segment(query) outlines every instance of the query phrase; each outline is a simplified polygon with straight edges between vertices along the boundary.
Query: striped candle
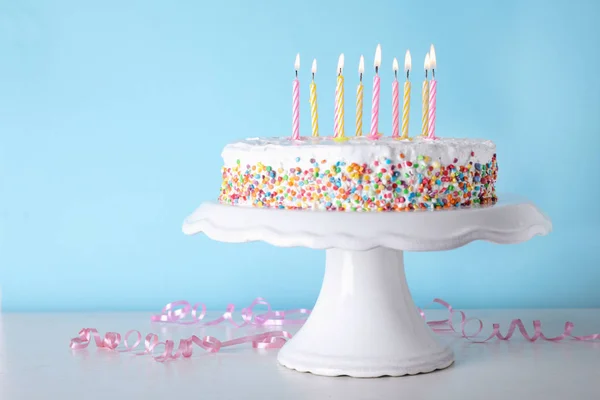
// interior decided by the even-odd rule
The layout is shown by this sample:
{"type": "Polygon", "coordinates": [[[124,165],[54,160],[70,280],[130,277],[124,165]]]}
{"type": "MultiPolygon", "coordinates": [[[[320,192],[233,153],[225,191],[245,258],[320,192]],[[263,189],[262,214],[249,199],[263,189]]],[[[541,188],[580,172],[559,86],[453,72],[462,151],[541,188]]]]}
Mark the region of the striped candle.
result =
{"type": "Polygon", "coordinates": [[[378,138],[378,131],[379,109],[379,102],[380,84],[380,80],[378,75],[374,76],[373,85],[372,108],[370,137],[370,138],[374,139],[378,138]]]}
{"type": "Polygon", "coordinates": [[[408,139],[409,121],[410,107],[411,85],[409,79],[409,75],[411,67],[411,56],[409,51],[407,50],[405,57],[405,64],[406,80],[404,84],[403,108],[402,121],[402,139],[408,139]]]}
{"type": "Polygon", "coordinates": [[[344,56],[345,55],[341,54],[338,61],[338,72],[335,99],[334,127],[334,137],[339,139],[343,138],[345,134],[344,131],[344,79],[343,74],[344,56]]]}
{"type": "Polygon", "coordinates": [[[382,46],[378,45],[376,50],[374,63],[375,69],[375,75],[373,79],[372,107],[371,122],[371,128],[369,138],[374,139],[378,139],[379,135],[378,131],[379,113],[379,106],[380,84],[380,79],[378,73],[379,68],[381,63],[381,47],[382,46]]]}
{"type": "Polygon", "coordinates": [[[363,90],[364,87],[362,82],[362,78],[364,71],[364,57],[361,55],[359,63],[359,83],[357,88],[356,111],[356,136],[362,136],[363,126],[363,99],[364,95],[363,90]]]}
{"type": "Polygon", "coordinates": [[[293,82],[293,102],[292,131],[292,140],[300,140],[300,115],[299,111],[300,107],[300,84],[298,78],[298,73],[300,62],[299,54],[297,54],[295,64],[295,71],[296,77],[293,82]]]}
{"type": "Polygon", "coordinates": [[[392,83],[392,136],[394,138],[399,138],[399,84],[397,79],[398,63],[396,58],[394,58],[393,61],[394,80],[392,83]]]}
{"type": "Polygon", "coordinates": [[[315,59],[312,66],[312,81],[310,85],[310,93],[309,100],[311,111],[312,134],[313,138],[319,136],[318,117],[318,110],[317,99],[316,84],[314,80],[317,68],[317,64],[315,59]]]}
{"type": "Polygon", "coordinates": [[[408,80],[404,84],[403,110],[402,121],[402,134],[401,139],[408,139],[409,123],[410,104],[411,88],[411,84],[408,80]]]}
{"type": "Polygon", "coordinates": [[[432,79],[430,83],[429,96],[429,109],[428,132],[428,139],[436,139],[435,133],[436,113],[436,88],[437,84],[435,79],[432,79]]]}
{"type": "Polygon", "coordinates": [[[428,125],[429,117],[428,119],[429,105],[429,83],[427,79],[428,71],[430,67],[430,62],[429,53],[427,53],[425,59],[424,65],[425,73],[425,79],[422,86],[422,136],[427,136],[428,132],[428,125]]]}
{"type": "Polygon", "coordinates": [[[436,103],[437,87],[437,83],[435,79],[436,58],[434,46],[432,44],[431,46],[429,54],[430,67],[432,71],[432,78],[430,82],[429,93],[429,109],[428,132],[427,139],[435,139],[436,137],[435,133],[436,115],[436,103]]]}

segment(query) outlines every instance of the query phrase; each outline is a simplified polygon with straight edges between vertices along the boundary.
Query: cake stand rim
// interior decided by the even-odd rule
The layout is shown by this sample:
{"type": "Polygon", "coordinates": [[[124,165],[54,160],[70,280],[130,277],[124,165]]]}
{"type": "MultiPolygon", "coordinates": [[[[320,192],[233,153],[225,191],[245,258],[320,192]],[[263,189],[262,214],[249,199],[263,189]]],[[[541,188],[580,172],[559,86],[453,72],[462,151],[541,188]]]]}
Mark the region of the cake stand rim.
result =
{"type": "Polygon", "coordinates": [[[203,233],[213,240],[230,243],[240,243],[261,241],[280,247],[306,247],[316,249],[337,248],[347,250],[362,251],[380,247],[406,251],[439,251],[455,249],[476,241],[485,241],[497,244],[513,244],[529,241],[534,237],[548,235],[552,230],[552,222],[548,216],[526,197],[509,193],[498,195],[499,200],[495,205],[432,211],[386,212],[343,212],[300,210],[291,210],[228,205],[213,201],[205,201],[183,221],[182,232],[188,236],[203,233]],[[306,227],[307,219],[317,222],[316,217],[328,219],[330,223],[340,223],[353,218],[358,226],[335,232],[313,225],[306,227]],[[304,229],[284,228],[287,219],[288,225],[293,222],[305,224],[304,229]],[[409,227],[426,226],[420,228],[420,232],[401,232],[403,225],[409,227]],[[363,223],[369,224],[374,235],[359,231],[363,223]],[[432,232],[441,228],[446,231],[436,237],[432,232]],[[390,228],[378,230],[374,225],[390,228]],[[222,219],[228,219],[228,223],[224,224],[222,219]]]}

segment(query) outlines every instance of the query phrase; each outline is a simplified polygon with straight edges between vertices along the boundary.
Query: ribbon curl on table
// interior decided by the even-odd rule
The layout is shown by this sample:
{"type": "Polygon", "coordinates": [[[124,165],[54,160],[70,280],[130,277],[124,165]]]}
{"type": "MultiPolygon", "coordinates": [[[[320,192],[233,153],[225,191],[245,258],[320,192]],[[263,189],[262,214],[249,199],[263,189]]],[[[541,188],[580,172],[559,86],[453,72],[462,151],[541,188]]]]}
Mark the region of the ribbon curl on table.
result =
{"type": "MultiPolygon", "coordinates": [[[[176,351],[174,340],[159,341],[159,337],[152,333],[147,334],[144,341],[144,350],[135,352],[142,340],[142,334],[136,330],[129,330],[123,338],[123,347],[119,348],[122,337],[119,333],[109,332],[102,337],[95,328],[85,328],[79,331],[78,337],[71,339],[70,345],[71,349],[82,349],[87,347],[93,340],[97,347],[122,352],[131,352],[136,355],[151,355],[158,363],[192,356],[194,344],[209,352],[216,353],[222,348],[251,342],[253,348],[262,349],[281,348],[292,335],[284,330],[270,331],[241,337],[226,341],[221,341],[212,336],[199,337],[195,335],[180,340],[176,351]],[[130,345],[128,340],[132,334],[136,336],[135,342],[130,345]],[[162,353],[158,348],[164,346],[162,353]]],[[[219,317],[211,321],[203,321],[206,315],[205,304],[197,303],[193,305],[185,300],[168,303],[159,315],[150,316],[152,322],[172,323],[186,325],[212,326],[227,322],[238,328],[249,326],[261,327],[304,324],[305,318],[296,319],[290,318],[291,314],[308,315],[311,311],[307,309],[296,309],[284,311],[274,311],[265,299],[257,298],[247,307],[241,310],[242,323],[238,323],[233,320],[234,304],[228,305],[225,312],[219,317]],[[265,313],[255,313],[254,308],[259,305],[267,306],[265,313]]],[[[482,340],[474,340],[483,331],[483,322],[477,318],[467,318],[465,312],[454,310],[450,304],[438,298],[432,301],[442,306],[449,312],[448,318],[426,322],[435,333],[454,332],[475,343],[483,343],[495,338],[502,340],[509,340],[518,328],[521,334],[527,341],[534,342],[539,339],[556,342],[569,338],[580,341],[588,341],[600,339],[600,333],[574,337],[571,333],[575,325],[567,320],[562,334],[554,337],[547,337],[542,333],[541,322],[537,320],[533,321],[534,334],[530,337],[521,319],[512,320],[505,335],[500,334],[500,325],[494,322],[492,334],[482,340]],[[465,333],[466,325],[473,321],[478,322],[479,327],[474,334],[465,333]],[[460,332],[455,329],[452,319],[457,313],[460,317],[460,332]]],[[[425,312],[421,309],[417,309],[424,320],[425,312]]]]}

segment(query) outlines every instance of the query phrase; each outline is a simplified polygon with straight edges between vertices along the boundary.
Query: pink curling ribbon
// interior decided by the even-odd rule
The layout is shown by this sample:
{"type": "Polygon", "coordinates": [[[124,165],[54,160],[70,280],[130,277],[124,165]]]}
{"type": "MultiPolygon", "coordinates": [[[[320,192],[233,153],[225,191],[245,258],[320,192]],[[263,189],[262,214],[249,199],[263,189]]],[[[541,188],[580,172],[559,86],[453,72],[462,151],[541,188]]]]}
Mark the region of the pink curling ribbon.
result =
{"type": "MultiPolygon", "coordinates": [[[[298,324],[303,324],[306,319],[290,319],[288,315],[299,314],[306,315],[310,314],[310,310],[306,309],[296,309],[285,311],[273,311],[269,303],[265,299],[258,297],[247,307],[242,309],[240,313],[244,323],[238,324],[232,319],[235,307],[232,303],[228,305],[224,314],[214,320],[205,322],[200,326],[207,326],[216,325],[226,321],[238,328],[249,325],[262,326],[266,326],[298,324]],[[260,314],[254,314],[253,309],[259,305],[267,306],[267,311],[260,314]]],[[[174,302],[169,303],[164,307],[160,315],[151,316],[151,322],[162,322],[175,323],[187,325],[200,323],[204,319],[206,312],[206,306],[200,302],[193,305],[184,300],[174,302]]]]}
{"type": "MultiPolygon", "coordinates": [[[[223,342],[212,336],[199,337],[195,335],[185,339],[181,339],[175,352],[175,343],[172,339],[160,342],[158,336],[152,333],[148,334],[145,339],[144,350],[132,354],[139,355],[151,354],[156,361],[163,362],[176,359],[180,357],[191,357],[194,344],[209,352],[216,353],[222,348],[251,342],[253,348],[262,349],[281,348],[287,339],[291,338],[291,334],[285,331],[273,331],[238,338],[223,342]],[[158,346],[164,346],[163,351],[159,353],[158,346]]],[[[122,352],[130,352],[136,349],[141,343],[141,333],[136,330],[131,330],[126,333],[123,343],[125,348],[118,349],[122,337],[119,333],[107,332],[103,339],[95,328],[85,328],[79,331],[79,337],[71,339],[70,347],[75,350],[86,348],[94,340],[96,347],[122,352]],[[130,345],[127,340],[132,333],[137,336],[135,342],[130,345]]]]}
{"type": "MultiPolygon", "coordinates": [[[[157,334],[150,333],[145,336],[143,351],[132,352],[141,345],[142,335],[138,330],[129,330],[123,338],[119,333],[109,332],[102,337],[95,328],[85,328],[79,331],[78,337],[71,339],[70,346],[74,350],[86,348],[93,341],[97,347],[120,352],[131,352],[135,355],[151,355],[157,362],[162,362],[191,357],[194,345],[214,354],[223,348],[251,342],[253,348],[262,349],[281,348],[292,336],[288,331],[279,330],[244,336],[226,341],[221,341],[211,336],[199,337],[195,335],[180,340],[176,350],[174,340],[159,341],[157,334]],[[136,338],[131,345],[128,340],[133,334],[136,338]],[[119,348],[122,340],[123,346],[119,348]]],[[[225,312],[219,317],[211,321],[202,322],[206,314],[205,304],[198,303],[193,305],[183,300],[168,303],[159,315],[152,316],[150,321],[157,322],[181,324],[185,325],[196,324],[203,326],[210,326],[227,322],[238,328],[246,326],[278,326],[304,323],[305,318],[290,318],[293,314],[307,315],[311,312],[307,309],[296,309],[284,311],[273,311],[269,303],[262,298],[258,298],[240,312],[243,322],[239,324],[232,319],[235,308],[233,304],[228,305],[225,312]],[[259,305],[267,306],[267,312],[256,314],[252,311],[259,305]]],[[[517,328],[523,337],[532,343],[539,339],[556,342],[569,338],[580,341],[600,340],[600,333],[583,336],[573,336],[574,323],[567,321],[562,334],[554,337],[548,337],[543,334],[540,320],[533,321],[534,333],[530,337],[521,319],[512,319],[505,336],[500,331],[500,325],[494,322],[492,334],[482,340],[474,340],[483,330],[483,322],[476,318],[467,318],[463,311],[455,311],[450,304],[443,300],[437,298],[432,301],[443,306],[449,313],[448,319],[427,321],[432,330],[439,333],[448,332],[459,333],[465,338],[476,343],[484,343],[494,338],[501,340],[509,340],[514,334],[517,328]],[[466,326],[472,321],[476,321],[480,327],[475,333],[466,334],[466,326]],[[460,333],[456,329],[452,321],[456,313],[460,316],[460,333]]],[[[425,320],[425,312],[421,309],[417,310],[425,320]]]]}

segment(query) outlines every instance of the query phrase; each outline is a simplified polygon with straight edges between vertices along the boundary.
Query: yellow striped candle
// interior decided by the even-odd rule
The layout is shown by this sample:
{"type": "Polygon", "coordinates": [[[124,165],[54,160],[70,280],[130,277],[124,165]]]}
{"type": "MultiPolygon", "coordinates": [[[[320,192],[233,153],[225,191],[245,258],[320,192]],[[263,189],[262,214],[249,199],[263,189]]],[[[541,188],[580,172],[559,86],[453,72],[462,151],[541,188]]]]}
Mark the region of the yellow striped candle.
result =
{"type": "Polygon", "coordinates": [[[406,80],[404,84],[403,108],[402,121],[402,134],[401,139],[408,139],[409,121],[410,106],[411,84],[409,80],[409,75],[411,67],[411,56],[409,51],[407,50],[405,57],[405,64],[406,80]]]}
{"type": "Polygon", "coordinates": [[[428,71],[430,64],[429,53],[427,53],[425,59],[424,65],[425,73],[425,79],[423,83],[422,90],[422,136],[428,136],[428,125],[429,103],[429,83],[427,79],[428,71]]]}
{"type": "Polygon", "coordinates": [[[338,65],[338,75],[337,80],[335,101],[334,132],[334,137],[338,139],[343,139],[345,135],[344,130],[344,81],[343,72],[344,60],[344,56],[342,53],[339,58],[338,65]]]}
{"type": "Polygon", "coordinates": [[[429,83],[429,105],[428,128],[428,132],[427,139],[436,139],[435,133],[436,117],[436,108],[437,86],[437,82],[435,79],[436,59],[435,52],[433,45],[431,45],[429,55],[429,65],[431,69],[432,73],[432,78],[429,83]]]}
{"type": "Polygon", "coordinates": [[[364,87],[362,82],[362,78],[364,71],[364,57],[361,55],[359,63],[359,83],[357,89],[356,112],[356,136],[362,136],[363,131],[362,126],[363,128],[363,96],[364,98],[363,91],[364,87]]]}
{"type": "Polygon", "coordinates": [[[311,112],[312,134],[313,137],[319,137],[318,116],[318,110],[317,99],[316,84],[314,80],[317,68],[317,63],[315,58],[312,65],[312,81],[310,85],[310,94],[309,99],[311,112]]]}

